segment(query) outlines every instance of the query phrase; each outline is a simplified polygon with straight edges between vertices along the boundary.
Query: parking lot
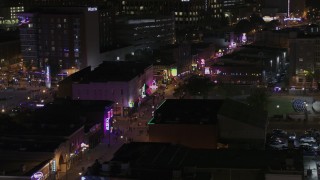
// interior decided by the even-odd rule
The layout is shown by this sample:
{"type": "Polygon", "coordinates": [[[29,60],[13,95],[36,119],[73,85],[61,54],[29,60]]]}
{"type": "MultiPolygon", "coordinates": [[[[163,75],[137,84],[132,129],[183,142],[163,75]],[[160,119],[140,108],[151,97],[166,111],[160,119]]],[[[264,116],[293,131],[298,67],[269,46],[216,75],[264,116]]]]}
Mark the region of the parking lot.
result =
{"type": "Polygon", "coordinates": [[[267,134],[266,149],[279,150],[297,149],[302,151],[303,155],[304,167],[304,176],[308,179],[318,179],[318,173],[320,173],[320,151],[319,147],[320,137],[320,132],[318,129],[310,128],[302,132],[287,131],[280,129],[274,129],[267,134]]]}

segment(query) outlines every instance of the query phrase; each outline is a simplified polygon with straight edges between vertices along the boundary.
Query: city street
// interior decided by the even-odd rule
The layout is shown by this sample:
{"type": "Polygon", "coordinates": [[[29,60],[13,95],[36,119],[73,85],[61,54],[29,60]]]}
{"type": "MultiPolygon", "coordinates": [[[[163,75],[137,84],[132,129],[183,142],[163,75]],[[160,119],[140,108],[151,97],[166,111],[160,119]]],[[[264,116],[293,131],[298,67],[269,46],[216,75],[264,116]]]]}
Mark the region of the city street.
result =
{"type": "Polygon", "coordinates": [[[66,174],[61,174],[58,180],[79,180],[83,172],[95,162],[96,158],[101,164],[109,161],[112,159],[113,155],[124,143],[128,143],[129,141],[140,142],[148,142],[149,140],[147,129],[147,123],[150,119],[152,115],[151,112],[152,107],[151,105],[152,103],[150,98],[148,102],[144,102],[135,114],[137,117],[136,121],[135,118],[131,119],[127,117],[114,117],[113,127],[120,133],[118,134],[113,133],[110,139],[110,146],[108,146],[109,138],[107,134],[102,141],[98,146],[93,149],[91,149],[83,154],[82,158],[69,169],[66,174]]]}

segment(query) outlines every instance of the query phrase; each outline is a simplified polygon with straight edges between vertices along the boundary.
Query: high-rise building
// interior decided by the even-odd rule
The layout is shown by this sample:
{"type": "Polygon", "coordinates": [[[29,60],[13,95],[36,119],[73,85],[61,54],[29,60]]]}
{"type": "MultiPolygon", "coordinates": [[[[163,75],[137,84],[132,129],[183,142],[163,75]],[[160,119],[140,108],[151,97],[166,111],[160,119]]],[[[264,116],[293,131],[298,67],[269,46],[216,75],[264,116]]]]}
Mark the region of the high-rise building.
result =
{"type": "Polygon", "coordinates": [[[37,7],[77,7],[81,6],[90,7],[98,7],[99,21],[99,30],[100,36],[99,40],[100,44],[100,52],[103,52],[110,48],[113,44],[113,34],[114,20],[116,11],[116,4],[117,4],[116,0],[89,0],[91,1],[85,0],[40,0],[42,1],[36,0],[21,0],[23,3],[24,7],[27,11],[33,9],[37,7]]]}
{"type": "Polygon", "coordinates": [[[88,66],[96,67],[99,63],[99,24],[97,7],[77,7],[42,8],[26,13],[20,13],[19,18],[21,45],[22,56],[25,62],[31,66],[43,69],[49,65],[53,74],[64,72],[73,72],[88,66]]]}
{"type": "Polygon", "coordinates": [[[210,19],[217,19],[221,18],[222,10],[222,6],[218,0],[124,0],[121,1],[119,13],[126,15],[151,15],[149,14],[158,15],[170,15],[174,14],[176,27],[178,29],[182,29],[186,27],[191,27],[208,26],[215,21],[210,21],[210,19]]]}
{"type": "MultiPolygon", "coordinates": [[[[319,86],[320,68],[320,38],[319,34],[314,34],[303,35],[301,34],[294,38],[289,39],[289,53],[290,65],[289,69],[290,81],[290,86],[294,87],[297,89],[304,89],[315,88],[319,86]]],[[[317,30],[318,33],[320,32],[317,30]]]]}
{"type": "Polygon", "coordinates": [[[116,42],[121,44],[128,45],[133,45],[137,46],[142,45],[146,47],[156,48],[160,46],[169,44],[173,44],[175,40],[174,24],[174,20],[173,16],[146,16],[148,15],[142,16],[128,16],[118,17],[115,24],[117,31],[115,31],[115,38],[116,42]]]}
{"type": "Polygon", "coordinates": [[[276,8],[278,11],[278,13],[285,13],[288,15],[286,16],[295,17],[299,17],[303,15],[305,6],[305,0],[280,0],[276,1],[264,0],[264,7],[267,8],[276,8]]]}

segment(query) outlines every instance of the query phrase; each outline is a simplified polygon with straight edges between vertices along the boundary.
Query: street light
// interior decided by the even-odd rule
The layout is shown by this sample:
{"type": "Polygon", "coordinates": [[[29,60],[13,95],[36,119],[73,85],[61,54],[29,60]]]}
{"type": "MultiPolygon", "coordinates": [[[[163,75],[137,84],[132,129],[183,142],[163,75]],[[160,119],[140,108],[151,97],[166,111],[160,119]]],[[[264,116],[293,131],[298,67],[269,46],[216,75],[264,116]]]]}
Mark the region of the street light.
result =
{"type": "Polygon", "coordinates": [[[116,114],[117,116],[119,112],[118,111],[118,104],[120,103],[116,102],[116,114]]]}

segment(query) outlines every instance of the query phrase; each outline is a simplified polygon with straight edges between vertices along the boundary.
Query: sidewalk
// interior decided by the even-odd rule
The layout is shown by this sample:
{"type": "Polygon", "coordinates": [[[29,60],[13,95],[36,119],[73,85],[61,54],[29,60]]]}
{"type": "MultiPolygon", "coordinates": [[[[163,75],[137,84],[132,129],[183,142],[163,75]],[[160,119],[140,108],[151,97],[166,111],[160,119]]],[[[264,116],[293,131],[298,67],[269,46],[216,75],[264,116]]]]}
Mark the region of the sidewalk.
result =
{"type": "Polygon", "coordinates": [[[121,141],[115,142],[111,141],[111,144],[109,148],[107,142],[107,137],[105,137],[102,141],[98,146],[94,148],[89,150],[83,154],[82,158],[80,159],[72,165],[70,169],[64,174],[60,174],[59,180],[79,180],[81,175],[82,172],[83,174],[83,170],[86,171],[86,169],[92,165],[95,161],[97,159],[101,162],[108,161],[112,158],[114,153],[122,146],[123,142],[121,141]]]}
{"type": "Polygon", "coordinates": [[[141,120],[131,123],[125,118],[115,117],[116,121],[115,125],[119,131],[119,133],[113,133],[110,138],[110,146],[108,146],[109,136],[107,135],[103,138],[102,142],[96,147],[93,149],[91,149],[83,154],[82,159],[78,160],[67,172],[66,174],[61,174],[58,180],[79,180],[82,173],[95,162],[96,158],[101,163],[109,161],[113,158],[114,153],[125,143],[127,143],[131,140],[137,142],[147,142],[149,139],[147,132],[147,128],[146,124],[139,126],[138,122],[142,122],[141,120]]]}

